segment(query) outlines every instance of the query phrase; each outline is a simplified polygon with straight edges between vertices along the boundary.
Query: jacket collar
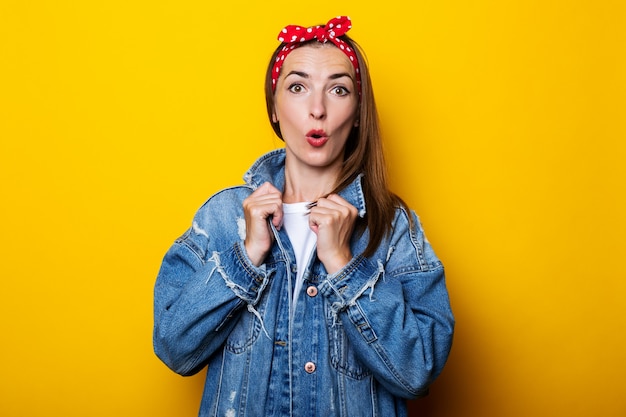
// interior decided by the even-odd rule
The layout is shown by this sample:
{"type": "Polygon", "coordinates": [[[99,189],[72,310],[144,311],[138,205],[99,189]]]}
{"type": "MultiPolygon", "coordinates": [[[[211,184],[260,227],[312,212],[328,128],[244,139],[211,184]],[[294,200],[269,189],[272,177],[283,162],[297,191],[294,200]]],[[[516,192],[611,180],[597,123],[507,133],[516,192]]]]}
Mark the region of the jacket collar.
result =
{"type": "MultiPolygon", "coordinates": [[[[269,152],[261,156],[250,168],[245,174],[243,178],[247,185],[255,189],[264,183],[269,182],[279,189],[284,191],[285,175],[285,159],[286,153],[284,148],[280,148],[269,152]]],[[[358,209],[359,217],[364,217],[366,212],[365,198],[363,193],[361,181],[363,174],[359,174],[352,183],[339,192],[339,195],[358,209]]]]}

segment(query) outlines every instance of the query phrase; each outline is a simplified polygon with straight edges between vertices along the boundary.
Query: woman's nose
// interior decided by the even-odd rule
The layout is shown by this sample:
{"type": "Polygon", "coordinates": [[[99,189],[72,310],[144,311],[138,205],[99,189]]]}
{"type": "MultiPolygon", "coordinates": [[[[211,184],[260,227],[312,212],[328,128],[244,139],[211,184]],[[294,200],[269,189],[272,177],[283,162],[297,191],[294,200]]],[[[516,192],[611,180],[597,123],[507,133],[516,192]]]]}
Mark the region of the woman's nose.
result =
{"type": "Polygon", "coordinates": [[[315,119],[324,119],[326,116],[326,108],[323,95],[321,94],[313,94],[311,98],[310,111],[310,116],[315,119]]]}

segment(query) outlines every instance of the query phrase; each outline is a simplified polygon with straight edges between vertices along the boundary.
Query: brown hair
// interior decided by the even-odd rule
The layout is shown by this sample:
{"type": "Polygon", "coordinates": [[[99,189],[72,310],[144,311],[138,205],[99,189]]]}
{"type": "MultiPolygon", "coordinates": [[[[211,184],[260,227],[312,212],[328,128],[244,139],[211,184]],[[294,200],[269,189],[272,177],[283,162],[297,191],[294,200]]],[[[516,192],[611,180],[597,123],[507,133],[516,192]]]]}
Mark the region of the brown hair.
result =
{"type": "MultiPolygon", "coordinates": [[[[408,210],[407,205],[396,195],[389,190],[387,182],[387,174],[379,125],[379,121],[369,71],[364,53],[358,44],[346,34],[340,38],[356,51],[360,71],[361,83],[361,93],[359,107],[358,126],[354,127],[346,143],[343,166],[334,188],[333,193],[339,192],[351,183],[359,174],[363,173],[362,183],[364,195],[367,207],[367,212],[362,222],[356,226],[362,232],[365,228],[369,229],[369,241],[363,255],[367,257],[373,254],[385,236],[391,229],[396,207],[401,206],[408,210]]],[[[285,44],[281,44],[272,55],[266,72],[265,91],[267,111],[271,125],[278,137],[282,139],[279,123],[272,120],[272,116],[274,112],[274,93],[272,89],[272,74],[273,64],[279,51],[285,44]]]]}

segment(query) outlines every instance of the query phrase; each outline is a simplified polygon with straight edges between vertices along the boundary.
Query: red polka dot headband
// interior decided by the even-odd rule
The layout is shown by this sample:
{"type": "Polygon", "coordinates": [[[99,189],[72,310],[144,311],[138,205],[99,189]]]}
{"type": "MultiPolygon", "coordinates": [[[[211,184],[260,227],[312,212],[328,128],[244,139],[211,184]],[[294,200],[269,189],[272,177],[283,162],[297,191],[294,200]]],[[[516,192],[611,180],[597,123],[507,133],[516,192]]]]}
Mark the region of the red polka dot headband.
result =
{"type": "Polygon", "coordinates": [[[343,35],[352,27],[350,18],[346,16],[339,16],[328,21],[327,25],[319,25],[306,28],[300,26],[292,25],[286,26],[278,35],[278,40],[285,44],[277,55],[272,71],[272,91],[275,91],[278,78],[284,61],[288,54],[303,43],[315,39],[321,43],[331,42],[347,55],[355,70],[356,80],[359,92],[360,92],[360,76],[358,60],[354,49],[338,37],[343,35]]]}

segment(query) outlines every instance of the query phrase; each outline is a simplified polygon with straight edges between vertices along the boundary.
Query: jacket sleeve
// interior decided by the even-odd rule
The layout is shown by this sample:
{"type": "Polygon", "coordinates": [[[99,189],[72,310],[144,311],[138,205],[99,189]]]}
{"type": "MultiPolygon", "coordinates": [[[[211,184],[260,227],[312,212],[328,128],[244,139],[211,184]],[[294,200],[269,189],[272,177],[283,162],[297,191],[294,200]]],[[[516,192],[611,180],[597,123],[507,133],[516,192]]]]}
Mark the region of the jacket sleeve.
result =
{"type": "Polygon", "coordinates": [[[182,375],[193,375],[204,367],[208,359],[224,342],[235,325],[245,306],[252,308],[256,304],[268,282],[272,272],[267,270],[265,266],[253,267],[247,256],[240,240],[220,252],[202,252],[202,246],[210,247],[205,230],[198,233],[192,227],[184,236],[177,240],[165,255],[154,287],[154,321],[153,344],[156,355],[172,370],[182,375]]]}
{"type": "Polygon", "coordinates": [[[383,259],[356,257],[340,271],[327,277],[320,285],[320,292],[326,296],[331,305],[332,312],[341,321],[357,357],[371,370],[378,381],[397,397],[416,398],[426,394],[429,386],[441,371],[447,359],[451,347],[454,327],[454,320],[445,283],[444,269],[425,237],[418,219],[413,213],[413,229],[409,228],[407,213],[402,210],[392,232],[390,242],[383,259]]]}

